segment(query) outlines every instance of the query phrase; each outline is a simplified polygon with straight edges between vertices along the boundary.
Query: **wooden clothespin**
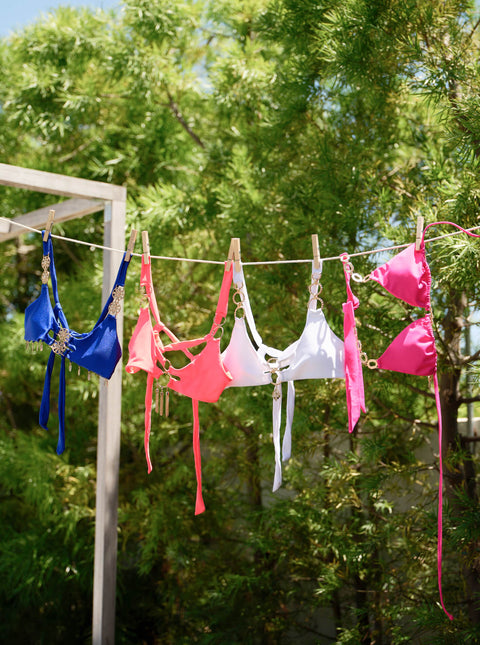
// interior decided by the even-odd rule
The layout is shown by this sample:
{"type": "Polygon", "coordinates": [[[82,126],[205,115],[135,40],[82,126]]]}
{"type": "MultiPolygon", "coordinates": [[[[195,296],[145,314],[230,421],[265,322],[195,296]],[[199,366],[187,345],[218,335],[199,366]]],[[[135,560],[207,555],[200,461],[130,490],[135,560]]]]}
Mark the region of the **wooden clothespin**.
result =
{"type": "Polygon", "coordinates": [[[240,261],[241,257],[240,252],[240,238],[231,238],[230,248],[229,249],[227,267],[227,271],[230,269],[231,263],[233,260],[235,264],[235,269],[238,273],[240,270],[240,261]]]}
{"type": "Polygon", "coordinates": [[[419,215],[417,218],[416,233],[416,237],[415,250],[418,251],[420,250],[422,239],[424,223],[424,217],[419,215]]]}
{"type": "Polygon", "coordinates": [[[129,261],[133,252],[133,251],[135,244],[138,231],[132,228],[129,241],[127,247],[127,249],[125,259],[127,261],[129,261]]]}
{"type": "Polygon", "coordinates": [[[149,263],[150,259],[150,253],[149,238],[148,231],[142,231],[142,236],[143,254],[143,258],[145,263],[149,263]]]}
{"type": "Polygon", "coordinates": [[[49,211],[48,219],[45,228],[43,238],[43,242],[47,242],[50,233],[54,218],[55,214],[55,209],[54,211],[53,209],[49,211]]]}
{"type": "Polygon", "coordinates": [[[313,234],[312,237],[312,246],[314,263],[314,267],[317,271],[321,268],[319,247],[318,234],[313,234]]]}

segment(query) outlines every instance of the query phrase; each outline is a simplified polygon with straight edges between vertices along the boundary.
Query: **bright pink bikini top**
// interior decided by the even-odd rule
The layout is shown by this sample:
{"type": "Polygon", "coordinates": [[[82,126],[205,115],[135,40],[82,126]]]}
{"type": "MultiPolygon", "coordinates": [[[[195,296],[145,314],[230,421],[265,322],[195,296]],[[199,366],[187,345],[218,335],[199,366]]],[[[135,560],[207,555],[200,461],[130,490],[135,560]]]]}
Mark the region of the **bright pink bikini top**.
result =
{"type": "Polygon", "coordinates": [[[410,245],[400,253],[370,274],[370,278],[378,283],[397,298],[411,305],[423,308],[428,312],[424,317],[413,322],[409,325],[396,337],[377,361],[377,366],[382,369],[400,372],[415,375],[433,375],[436,370],[436,352],[430,312],[430,295],[431,277],[430,270],[425,257],[425,247],[422,239],[421,249],[417,251],[414,244],[410,245]]]}
{"type": "Polygon", "coordinates": [[[216,337],[217,330],[222,330],[222,325],[228,310],[228,300],[232,277],[232,271],[225,268],[217,308],[210,332],[201,338],[189,341],[179,341],[176,336],[161,322],[152,281],[151,262],[145,262],[143,254],[142,261],[140,284],[144,289],[149,303],[140,310],[138,321],[129,343],[129,358],[126,368],[127,372],[134,373],[140,370],[147,372],[147,386],[145,404],[145,450],[149,473],[152,469],[149,447],[152,401],[154,382],[157,378],[156,399],[160,390],[160,408],[163,409],[163,397],[165,388],[165,413],[168,414],[169,390],[173,390],[192,399],[193,419],[193,445],[197,482],[197,488],[195,514],[203,512],[205,508],[202,496],[198,406],[199,401],[216,402],[232,378],[222,363],[220,348],[220,337],[216,337]],[[168,351],[180,351],[189,359],[189,363],[181,368],[175,368],[166,357],[168,351]],[[172,342],[168,345],[164,346],[159,335],[164,332],[172,342]],[[189,349],[205,344],[200,353],[193,355],[189,349]],[[151,314],[156,324],[152,325],[151,314]]]}
{"type": "Polygon", "coordinates": [[[419,250],[412,244],[385,264],[371,273],[369,277],[377,282],[397,298],[426,310],[426,315],[410,324],[396,337],[377,361],[373,361],[378,368],[415,375],[432,375],[434,380],[435,398],[438,417],[439,468],[438,523],[437,562],[438,576],[438,584],[441,606],[451,621],[454,617],[445,609],[442,592],[442,519],[443,496],[442,420],[437,372],[437,356],[431,318],[430,290],[431,286],[431,273],[426,259],[424,239],[426,230],[432,226],[443,224],[449,224],[474,237],[480,236],[467,231],[455,223],[442,221],[429,224],[424,229],[419,250]]]}
{"type": "Polygon", "coordinates": [[[361,346],[357,334],[355,315],[355,311],[359,305],[359,300],[353,293],[350,286],[350,279],[353,272],[353,267],[350,262],[347,254],[343,254],[340,258],[343,264],[345,278],[346,282],[347,300],[342,306],[344,314],[344,363],[347,407],[348,417],[348,428],[350,433],[353,431],[360,417],[360,411],[366,412],[365,403],[363,375],[361,357],[361,346]]]}

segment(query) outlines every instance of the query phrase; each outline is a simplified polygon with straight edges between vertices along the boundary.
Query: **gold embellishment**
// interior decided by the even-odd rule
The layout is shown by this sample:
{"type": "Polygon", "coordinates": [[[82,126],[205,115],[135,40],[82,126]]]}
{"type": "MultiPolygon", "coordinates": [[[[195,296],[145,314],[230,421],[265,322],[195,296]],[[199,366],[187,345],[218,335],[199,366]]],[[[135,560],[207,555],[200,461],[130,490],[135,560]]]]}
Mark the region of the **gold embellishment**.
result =
{"type": "Polygon", "coordinates": [[[156,381],[155,390],[155,411],[161,416],[165,415],[165,417],[169,417],[169,404],[170,392],[168,388],[168,384],[170,380],[170,376],[165,372],[160,375],[156,381]]]}
{"type": "Polygon", "coordinates": [[[125,293],[124,287],[120,286],[116,286],[112,293],[112,297],[113,299],[109,306],[108,310],[108,314],[109,314],[115,317],[120,313],[121,309],[121,301],[124,297],[125,293]]]}
{"type": "Polygon", "coordinates": [[[234,318],[241,318],[245,317],[244,303],[245,299],[245,295],[243,291],[242,292],[243,286],[243,282],[233,284],[235,287],[235,292],[233,293],[232,300],[236,306],[234,314],[234,318]],[[237,315],[238,312],[242,312],[241,315],[237,315]]]}
{"type": "Polygon", "coordinates": [[[50,256],[45,256],[45,254],[42,258],[41,265],[43,270],[41,278],[42,282],[42,284],[47,284],[49,279],[50,274],[49,270],[51,259],[50,261],[50,256]]]}
{"type": "Polygon", "coordinates": [[[57,336],[52,345],[52,350],[55,354],[63,356],[68,348],[68,342],[71,336],[69,330],[65,328],[60,328],[59,332],[58,332],[57,336]]]}
{"type": "Polygon", "coordinates": [[[309,287],[310,298],[308,303],[308,307],[313,301],[318,301],[320,304],[320,309],[324,310],[323,309],[324,305],[323,299],[319,297],[324,287],[320,284],[321,274],[312,274],[312,281],[309,287]]]}
{"type": "Polygon", "coordinates": [[[275,400],[277,400],[281,398],[281,387],[280,383],[276,383],[272,394],[272,398],[275,400]]]}
{"type": "Polygon", "coordinates": [[[280,368],[275,358],[269,358],[267,362],[268,362],[270,366],[270,370],[265,373],[270,373],[271,383],[275,385],[272,393],[272,397],[275,401],[282,397],[281,388],[281,383],[279,374],[280,368]]]}

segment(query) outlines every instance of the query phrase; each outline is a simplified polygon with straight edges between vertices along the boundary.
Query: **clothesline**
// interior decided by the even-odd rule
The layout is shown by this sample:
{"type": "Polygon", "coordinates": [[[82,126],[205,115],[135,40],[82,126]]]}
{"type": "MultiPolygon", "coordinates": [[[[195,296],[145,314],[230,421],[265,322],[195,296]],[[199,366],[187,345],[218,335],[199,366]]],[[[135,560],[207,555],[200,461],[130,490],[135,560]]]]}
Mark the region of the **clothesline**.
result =
{"type": "MultiPolygon", "coordinates": [[[[92,249],[96,249],[123,254],[125,250],[105,246],[77,239],[55,234],[50,234],[53,238],[90,247],[92,249]]],[[[206,260],[200,259],[169,256],[150,255],[150,259],[172,261],[178,261],[208,264],[223,265],[225,261],[206,260]]],[[[313,260],[310,258],[306,259],[279,260],[242,262],[243,266],[271,265],[282,264],[309,263],[313,260]]],[[[403,249],[409,246],[412,242],[404,244],[391,246],[348,254],[350,258],[376,254],[388,251],[403,249]]],[[[22,228],[35,233],[42,234],[41,230],[33,228],[10,219],[0,216],[0,221],[22,228]]],[[[425,244],[453,236],[462,234],[462,230],[450,233],[431,238],[425,240],[425,244]]],[[[344,252],[340,255],[323,258],[321,258],[322,262],[334,260],[339,260],[344,256],[344,252]]],[[[464,230],[471,232],[480,229],[480,225],[464,230]]],[[[131,255],[140,258],[143,254],[134,252],[131,255]]]]}

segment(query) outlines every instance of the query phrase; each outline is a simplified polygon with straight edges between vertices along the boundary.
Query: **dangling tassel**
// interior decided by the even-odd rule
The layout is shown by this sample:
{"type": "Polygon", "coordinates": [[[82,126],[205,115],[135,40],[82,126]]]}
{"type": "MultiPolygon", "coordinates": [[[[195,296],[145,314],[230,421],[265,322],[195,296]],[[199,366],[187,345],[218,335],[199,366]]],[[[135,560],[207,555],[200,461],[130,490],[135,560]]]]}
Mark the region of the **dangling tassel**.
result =
{"type": "Polygon", "coordinates": [[[440,602],[444,612],[451,621],[454,617],[446,610],[443,599],[442,588],[442,557],[443,535],[443,468],[442,445],[443,432],[440,400],[437,374],[435,370],[434,377],[434,382],[435,398],[438,417],[438,434],[439,462],[439,480],[438,503],[438,522],[437,529],[438,533],[437,542],[437,559],[438,583],[440,602]]]}
{"type": "Polygon", "coordinates": [[[145,453],[147,465],[147,471],[149,474],[152,470],[152,465],[150,457],[149,444],[151,425],[152,396],[153,394],[153,375],[149,373],[147,376],[147,383],[145,401],[145,423],[144,446],[145,453]]]}

